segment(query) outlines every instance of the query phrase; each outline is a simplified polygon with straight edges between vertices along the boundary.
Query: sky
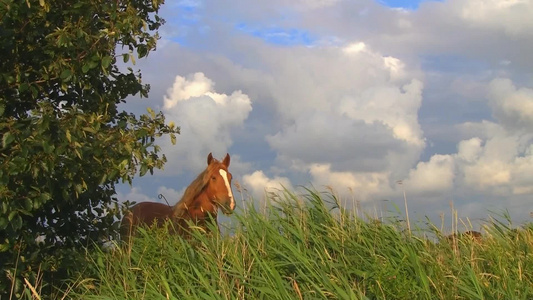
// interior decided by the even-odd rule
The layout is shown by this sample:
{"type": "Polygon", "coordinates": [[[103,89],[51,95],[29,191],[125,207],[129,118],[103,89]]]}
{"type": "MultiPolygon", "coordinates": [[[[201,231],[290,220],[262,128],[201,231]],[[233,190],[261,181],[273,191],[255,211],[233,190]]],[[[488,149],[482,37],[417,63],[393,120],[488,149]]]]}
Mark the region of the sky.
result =
{"type": "Polygon", "coordinates": [[[157,194],[163,193],[171,205],[176,203],[184,189],[206,166],[207,155],[211,152],[221,160],[227,152],[231,155],[230,172],[243,189],[233,189],[240,210],[243,199],[262,205],[266,191],[276,191],[282,188],[301,192],[302,185],[321,191],[333,190],[349,208],[357,202],[370,212],[395,211],[393,202],[403,210],[404,198],[408,203],[410,220],[430,218],[435,224],[452,219],[451,205],[463,220],[470,219],[475,230],[491,214],[507,211],[516,223],[530,221],[533,210],[533,73],[533,0],[448,0],[440,1],[358,0],[261,0],[251,1],[167,0],[160,13],[167,22],[159,31],[161,38],[155,51],[132,67],[142,70],[143,82],[151,84],[149,99],[129,98],[123,109],[142,114],[149,107],[161,111],[182,130],[174,147],[168,137],[159,140],[168,161],[164,168],[118,188],[118,199],[134,201],[159,201],[157,194]]]}

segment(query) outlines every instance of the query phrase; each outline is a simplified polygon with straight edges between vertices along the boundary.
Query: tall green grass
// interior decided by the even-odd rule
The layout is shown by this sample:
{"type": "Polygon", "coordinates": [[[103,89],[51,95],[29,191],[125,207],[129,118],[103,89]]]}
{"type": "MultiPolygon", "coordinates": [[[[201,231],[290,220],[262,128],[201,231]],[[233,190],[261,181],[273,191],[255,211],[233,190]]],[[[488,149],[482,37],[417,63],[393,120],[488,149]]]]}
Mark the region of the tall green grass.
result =
{"type": "Polygon", "coordinates": [[[270,197],[270,203],[261,211],[249,206],[246,214],[236,214],[233,227],[224,234],[205,235],[198,229],[189,241],[170,234],[164,229],[141,229],[130,245],[122,245],[111,251],[102,251],[88,255],[89,264],[83,276],[74,280],[67,298],[96,299],[533,299],[533,227],[513,231],[503,223],[487,224],[483,238],[479,241],[466,237],[454,239],[438,238],[427,239],[421,234],[409,232],[403,222],[380,222],[358,218],[353,212],[344,210],[335,196],[309,191],[301,197],[287,191],[270,197]]]}

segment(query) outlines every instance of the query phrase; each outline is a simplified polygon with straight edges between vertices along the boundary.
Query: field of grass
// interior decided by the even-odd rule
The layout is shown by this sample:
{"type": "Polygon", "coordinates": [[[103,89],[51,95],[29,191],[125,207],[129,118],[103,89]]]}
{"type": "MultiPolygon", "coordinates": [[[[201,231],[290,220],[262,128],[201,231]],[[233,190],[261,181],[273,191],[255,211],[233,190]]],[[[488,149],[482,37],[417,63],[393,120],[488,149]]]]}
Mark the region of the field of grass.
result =
{"type": "Polygon", "coordinates": [[[236,214],[229,234],[204,236],[199,229],[190,241],[167,234],[166,229],[142,229],[130,245],[123,245],[110,251],[89,254],[87,268],[80,277],[73,279],[66,298],[95,299],[533,299],[533,226],[528,226],[517,230],[497,222],[486,224],[481,241],[467,236],[451,239],[443,237],[436,228],[427,228],[428,232],[407,231],[404,222],[383,222],[363,220],[350,211],[344,211],[334,196],[310,191],[305,195],[297,196],[287,191],[271,198],[271,204],[261,211],[251,208],[244,214],[236,214]]]}

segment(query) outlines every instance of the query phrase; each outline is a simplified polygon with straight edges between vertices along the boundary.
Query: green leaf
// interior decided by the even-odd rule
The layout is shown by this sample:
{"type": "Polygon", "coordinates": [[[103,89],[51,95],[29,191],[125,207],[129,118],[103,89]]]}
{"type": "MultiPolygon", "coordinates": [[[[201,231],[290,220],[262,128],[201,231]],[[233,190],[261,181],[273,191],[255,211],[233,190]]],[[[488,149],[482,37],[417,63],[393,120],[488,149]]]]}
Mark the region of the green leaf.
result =
{"type": "MultiPolygon", "coordinates": [[[[98,61],[95,61],[93,60],[89,62],[88,65],[89,68],[92,69],[98,66],[98,61]]],[[[97,56],[94,57],[98,58],[97,56]]]]}
{"type": "Polygon", "coordinates": [[[176,143],[176,135],[174,134],[170,134],[170,137],[172,145],[175,145],[176,143]]]}
{"type": "Polygon", "coordinates": [[[91,133],[96,134],[97,132],[94,128],[88,127],[83,127],[83,130],[91,133]]]}
{"type": "Polygon", "coordinates": [[[40,198],[44,204],[45,203],[47,202],[51,199],[51,195],[49,193],[45,192],[41,194],[40,197],[40,198]]]}
{"type": "Polygon", "coordinates": [[[17,210],[13,210],[13,212],[12,210],[8,216],[8,221],[12,221],[14,217],[18,214],[18,211],[17,210]]]}
{"type": "Polygon", "coordinates": [[[38,92],[38,88],[34,86],[36,85],[31,85],[30,88],[30,90],[32,94],[32,96],[34,99],[37,98],[38,92]]]}
{"type": "Polygon", "coordinates": [[[83,191],[83,186],[80,184],[76,184],[75,186],[75,190],[77,194],[81,194],[83,191]]]}
{"type": "Polygon", "coordinates": [[[12,143],[15,138],[10,132],[5,132],[2,139],[2,144],[3,148],[5,148],[10,144],[12,143]]]}
{"type": "Polygon", "coordinates": [[[19,88],[19,92],[22,93],[23,93],[29,89],[29,84],[27,83],[23,83],[21,84],[20,84],[19,88]]]}
{"type": "Polygon", "coordinates": [[[149,107],[147,107],[147,110],[150,114],[153,120],[154,118],[155,120],[155,114],[154,110],[149,107]]]}
{"type": "Polygon", "coordinates": [[[69,81],[72,75],[72,73],[70,69],[66,69],[62,71],[60,75],[60,78],[65,81],[69,81]]]}
{"type": "Polygon", "coordinates": [[[11,222],[13,229],[17,230],[21,228],[22,226],[22,220],[21,216],[17,214],[13,219],[11,222]]]}
{"type": "Polygon", "coordinates": [[[146,165],[144,163],[142,166],[141,164],[140,172],[140,176],[144,176],[146,173],[148,169],[146,165]]]}
{"type": "Polygon", "coordinates": [[[110,65],[112,61],[112,58],[109,56],[105,56],[102,60],[102,67],[105,69],[107,69],[110,65]]]}
{"type": "Polygon", "coordinates": [[[49,142],[45,140],[45,141],[42,142],[42,146],[45,153],[47,154],[51,154],[53,151],[55,147],[54,146],[49,144],[49,142]]]}
{"type": "Polygon", "coordinates": [[[0,103],[0,115],[1,117],[4,113],[5,109],[5,105],[2,103],[0,103]]]}
{"type": "Polygon", "coordinates": [[[123,56],[123,62],[126,63],[129,61],[130,55],[126,53],[126,54],[121,55],[123,56]]]}
{"type": "Polygon", "coordinates": [[[148,49],[147,49],[146,45],[142,45],[142,44],[138,46],[137,51],[138,57],[141,58],[145,57],[148,53],[148,49]]]}
{"type": "Polygon", "coordinates": [[[11,249],[10,245],[8,244],[10,243],[3,243],[1,244],[0,245],[0,253],[3,252],[5,252],[11,249]]]}
{"type": "Polygon", "coordinates": [[[82,71],[85,75],[90,69],[90,65],[87,63],[83,65],[82,67],[82,71]]]}
{"type": "Polygon", "coordinates": [[[108,176],[106,173],[104,173],[101,178],[99,184],[101,185],[107,180],[108,176]]]}
{"type": "MultiPolygon", "coordinates": [[[[0,229],[5,229],[7,226],[8,222],[6,218],[2,217],[0,217],[0,229]]],[[[0,252],[2,252],[1,249],[0,252]]]]}
{"type": "Polygon", "coordinates": [[[120,170],[114,169],[113,170],[112,169],[108,175],[107,174],[107,179],[110,179],[112,181],[116,180],[116,176],[118,175],[119,171],[120,170]]]}

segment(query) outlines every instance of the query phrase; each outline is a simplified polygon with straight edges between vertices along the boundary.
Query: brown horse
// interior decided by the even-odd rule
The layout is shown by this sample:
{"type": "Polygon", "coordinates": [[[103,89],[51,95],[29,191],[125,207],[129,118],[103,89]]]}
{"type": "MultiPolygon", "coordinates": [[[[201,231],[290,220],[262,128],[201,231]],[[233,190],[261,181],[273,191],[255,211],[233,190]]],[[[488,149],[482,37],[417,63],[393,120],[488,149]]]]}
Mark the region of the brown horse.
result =
{"type": "Polygon", "coordinates": [[[465,231],[467,232],[460,233],[458,234],[454,233],[446,237],[449,241],[453,241],[452,242],[462,238],[468,238],[473,241],[480,242],[482,239],[482,235],[480,232],[476,231],[465,231]]]}
{"type": "Polygon", "coordinates": [[[142,202],[135,204],[123,218],[121,225],[121,235],[123,240],[128,241],[130,236],[134,233],[135,228],[141,224],[150,225],[162,226],[166,220],[171,220],[176,231],[182,235],[188,235],[190,223],[209,231],[208,223],[215,223],[218,227],[217,218],[218,209],[220,208],[224,214],[228,215],[232,213],[235,208],[235,203],[231,187],[232,174],[227,171],[230,164],[230,157],[228,153],[222,161],[215,160],[210,152],[207,158],[207,168],[188,186],[179,202],[172,207],[166,204],[154,202],[142,202]]]}

